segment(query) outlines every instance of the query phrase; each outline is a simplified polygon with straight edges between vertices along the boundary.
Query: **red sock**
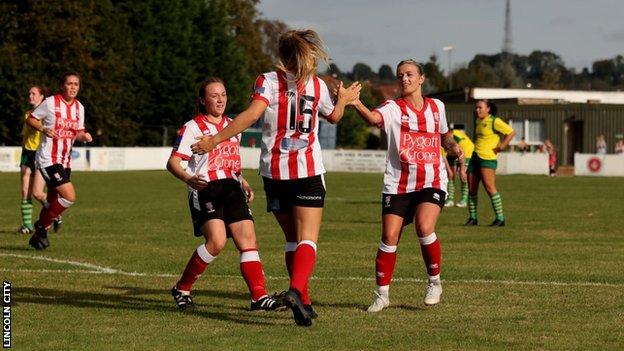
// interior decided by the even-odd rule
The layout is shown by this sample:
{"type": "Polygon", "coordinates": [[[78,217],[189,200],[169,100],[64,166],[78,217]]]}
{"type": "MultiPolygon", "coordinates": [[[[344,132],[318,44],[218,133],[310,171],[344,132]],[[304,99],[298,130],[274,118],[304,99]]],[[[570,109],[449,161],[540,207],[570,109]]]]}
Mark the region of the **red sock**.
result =
{"type": "MultiPolygon", "coordinates": [[[[288,273],[290,278],[292,278],[292,269],[294,257],[297,246],[297,242],[286,242],[285,249],[285,260],[288,273]]],[[[309,305],[312,303],[310,299],[308,289],[307,283],[303,291],[301,293],[301,299],[304,304],[309,305]]]]}
{"type": "Polygon", "coordinates": [[[385,286],[390,285],[395,267],[397,253],[396,255],[397,246],[395,245],[391,246],[381,242],[377,251],[376,260],[376,282],[378,286],[385,286]]]}
{"type": "Polygon", "coordinates": [[[429,276],[435,276],[440,274],[441,268],[441,248],[439,240],[438,240],[435,232],[425,237],[419,237],[423,259],[429,276]]]}
{"type": "Polygon", "coordinates": [[[290,288],[299,292],[302,298],[313,271],[316,259],[316,244],[309,240],[303,240],[298,245],[294,255],[293,264],[293,271],[291,279],[290,288]]]}
{"type": "Polygon", "coordinates": [[[49,204],[48,207],[42,207],[39,218],[39,224],[45,228],[49,228],[55,218],[56,218],[74,203],[65,199],[60,196],[56,196],[49,204]]]}
{"type": "Polygon", "coordinates": [[[193,285],[205,270],[209,264],[215,259],[207,250],[202,243],[195,251],[187,264],[185,269],[181,277],[176,286],[178,290],[191,292],[193,285]]]}
{"type": "Polygon", "coordinates": [[[257,249],[248,249],[240,252],[240,267],[241,273],[247,285],[251,295],[252,300],[256,301],[267,295],[265,287],[265,278],[261,261],[257,249]]]}

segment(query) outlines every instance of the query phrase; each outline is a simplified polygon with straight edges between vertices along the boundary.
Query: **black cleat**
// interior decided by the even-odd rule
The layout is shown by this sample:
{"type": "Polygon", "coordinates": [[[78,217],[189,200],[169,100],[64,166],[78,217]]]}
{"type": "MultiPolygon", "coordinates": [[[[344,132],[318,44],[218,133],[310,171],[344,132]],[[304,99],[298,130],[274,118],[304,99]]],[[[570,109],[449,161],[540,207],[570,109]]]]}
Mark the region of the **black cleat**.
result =
{"type": "Polygon", "coordinates": [[[252,311],[262,310],[267,311],[277,311],[287,309],[283,302],[281,298],[276,297],[276,295],[271,296],[265,296],[256,301],[252,301],[250,309],[252,311]]]}
{"type": "Polygon", "coordinates": [[[295,321],[297,325],[304,326],[312,326],[312,320],[310,315],[303,304],[297,292],[293,290],[289,290],[284,297],[284,304],[292,310],[295,321]]]}
{"type": "Polygon", "coordinates": [[[58,233],[61,229],[62,223],[63,223],[61,215],[60,215],[55,219],[53,221],[53,229],[54,233],[58,233]]]}
{"type": "Polygon", "coordinates": [[[194,303],[190,294],[184,294],[174,286],[171,290],[171,294],[173,297],[179,309],[184,310],[190,310],[195,309],[196,305],[194,303]]]}
{"type": "Polygon", "coordinates": [[[466,226],[477,226],[478,224],[478,222],[476,218],[469,218],[465,224],[463,225],[466,226]]]}
{"type": "Polygon", "coordinates": [[[502,220],[496,219],[489,225],[492,227],[504,227],[505,225],[505,220],[502,220]]]}
{"type": "Polygon", "coordinates": [[[304,307],[309,314],[311,319],[315,319],[319,316],[313,308],[311,304],[305,304],[304,307]]]}
{"type": "Polygon", "coordinates": [[[37,222],[35,225],[35,233],[31,237],[28,244],[37,250],[43,250],[49,247],[49,241],[47,235],[47,230],[41,226],[37,222]]]}

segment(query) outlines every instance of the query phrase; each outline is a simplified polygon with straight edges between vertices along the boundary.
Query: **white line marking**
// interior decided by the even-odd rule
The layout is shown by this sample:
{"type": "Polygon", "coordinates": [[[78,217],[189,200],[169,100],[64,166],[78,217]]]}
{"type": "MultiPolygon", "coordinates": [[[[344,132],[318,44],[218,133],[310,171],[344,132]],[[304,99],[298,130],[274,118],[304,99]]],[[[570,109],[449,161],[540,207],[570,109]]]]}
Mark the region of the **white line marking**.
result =
{"type": "MultiPolygon", "coordinates": [[[[103,274],[142,277],[177,278],[181,274],[160,273],[125,272],[125,271],[83,262],[56,259],[44,256],[34,256],[3,253],[0,252],[0,256],[39,260],[66,264],[79,267],[90,268],[92,270],[61,270],[39,269],[12,269],[0,268],[1,272],[49,273],[70,274],[103,274]]],[[[454,279],[443,281],[447,283],[476,284],[528,285],[529,286],[564,286],[587,287],[605,287],[624,288],[624,283],[577,282],[535,281],[499,280],[477,279],[454,279]]],[[[376,280],[372,277],[325,277],[313,276],[311,280],[328,281],[364,281],[368,282],[376,280]]],[[[392,282],[425,282],[425,279],[411,278],[405,278],[395,277],[392,282]]],[[[210,276],[220,278],[226,278],[241,279],[240,275],[214,274],[209,274],[210,276]]],[[[284,276],[266,276],[265,278],[269,280],[286,280],[290,278],[284,276]]]]}

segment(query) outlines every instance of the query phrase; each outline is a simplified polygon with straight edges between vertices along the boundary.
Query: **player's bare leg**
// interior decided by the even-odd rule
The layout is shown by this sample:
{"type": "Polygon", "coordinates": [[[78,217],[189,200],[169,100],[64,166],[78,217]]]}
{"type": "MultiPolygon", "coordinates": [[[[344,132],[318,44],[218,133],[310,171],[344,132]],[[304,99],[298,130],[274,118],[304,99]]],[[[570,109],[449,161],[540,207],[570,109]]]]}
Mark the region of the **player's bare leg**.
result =
{"type": "Polygon", "coordinates": [[[440,244],[435,232],[435,227],[441,210],[438,205],[426,202],[418,205],[415,212],[415,225],[421,248],[421,250],[428,276],[428,281],[424,301],[425,305],[434,305],[439,303],[442,292],[442,288],[440,276],[441,266],[441,251],[440,244]]]}

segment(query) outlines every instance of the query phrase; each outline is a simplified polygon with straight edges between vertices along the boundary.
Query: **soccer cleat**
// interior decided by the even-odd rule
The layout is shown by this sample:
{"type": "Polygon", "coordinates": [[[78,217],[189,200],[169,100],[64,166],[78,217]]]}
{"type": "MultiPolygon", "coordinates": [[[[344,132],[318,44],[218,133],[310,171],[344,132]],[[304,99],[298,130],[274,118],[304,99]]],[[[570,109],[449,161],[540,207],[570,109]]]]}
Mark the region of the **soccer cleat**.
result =
{"type": "Polygon", "coordinates": [[[184,310],[188,310],[195,309],[196,305],[194,303],[190,294],[185,294],[183,293],[174,286],[173,286],[171,290],[171,294],[173,297],[179,309],[184,310]]]}
{"type": "Polygon", "coordinates": [[[311,319],[315,319],[319,316],[313,308],[311,304],[305,304],[304,307],[308,312],[310,316],[311,319]]]}
{"type": "Polygon", "coordinates": [[[54,233],[58,233],[61,229],[62,223],[63,223],[61,215],[60,215],[55,219],[53,221],[53,229],[54,233]]]}
{"type": "Polygon", "coordinates": [[[461,201],[457,203],[456,206],[456,207],[461,208],[465,208],[467,207],[467,203],[463,201],[461,201]]]}
{"type": "Polygon", "coordinates": [[[289,290],[284,296],[284,304],[292,310],[295,321],[297,325],[304,326],[312,326],[312,320],[309,313],[306,309],[300,298],[298,293],[293,290],[289,290]]]}
{"type": "Polygon", "coordinates": [[[269,311],[275,311],[284,310],[286,307],[283,302],[281,298],[276,298],[276,294],[272,296],[265,296],[261,298],[256,301],[252,301],[250,309],[252,311],[260,310],[269,311]]]}
{"type": "Polygon", "coordinates": [[[23,225],[18,229],[17,233],[20,234],[30,234],[34,232],[34,229],[23,225]]]}
{"type": "Polygon", "coordinates": [[[444,205],[444,207],[453,207],[455,205],[454,201],[450,200],[447,200],[444,205]]]}
{"type": "Polygon", "coordinates": [[[478,224],[478,222],[476,218],[469,218],[465,224],[463,225],[466,226],[477,226],[478,224]]]}
{"type": "Polygon", "coordinates": [[[424,304],[428,306],[434,305],[439,303],[442,292],[442,288],[441,283],[440,281],[433,281],[435,282],[430,281],[427,285],[426,292],[424,300],[424,304]]]}
{"type": "Polygon", "coordinates": [[[47,229],[41,226],[36,221],[35,226],[35,233],[31,237],[28,244],[37,250],[43,250],[49,247],[49,241],[47,237],[47,229]]]}
{"type": "Polygon", "coordinates": [[[376,290],[374,293],[375,294],[375,298],[372,304],[368,307],[367,311],[370,312],[378,312],[384,309],[389,306],[390,302],[388,297],[380,295],[376,290]]]}
{"type": "Polygon", "coordinates": [[[496,219],[489,225],[492,227],[504,227],[505,225],[505,220],[496,219]]]}

